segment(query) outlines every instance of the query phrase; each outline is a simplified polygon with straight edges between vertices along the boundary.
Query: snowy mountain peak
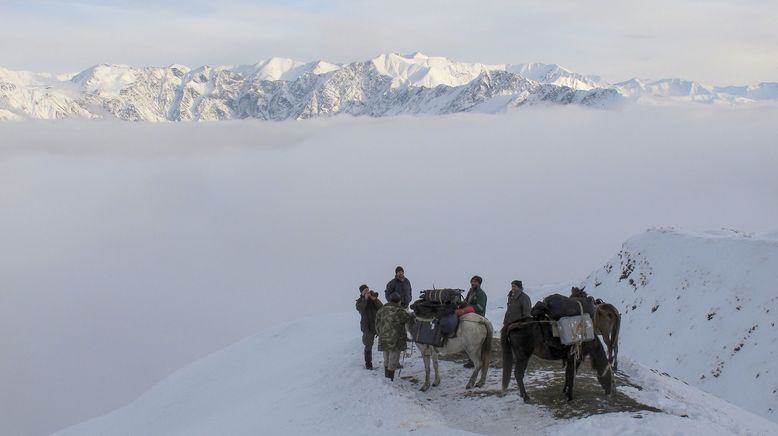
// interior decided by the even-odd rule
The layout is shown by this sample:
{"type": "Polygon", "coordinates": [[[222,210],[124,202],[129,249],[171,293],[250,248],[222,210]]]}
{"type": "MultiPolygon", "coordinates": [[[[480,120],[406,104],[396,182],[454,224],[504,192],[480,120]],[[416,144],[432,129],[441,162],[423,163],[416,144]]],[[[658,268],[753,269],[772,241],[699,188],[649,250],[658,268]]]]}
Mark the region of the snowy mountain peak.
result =
{"type": "Polygon", "coordinates": [[[655,81],[631,80],[613,85],[601,81],[598,76],[577,73],[556,64],[487,64],[460,62],[417,52],[405,55],[394,53],[382,54],[370,60],[342,65],[324,61],[304,62],[288,58],[274,57],[246,65],[191,68],[183,65],[138,68],[125,65],[98,64],[79,73],[58,76],[0,69],[0,119],[52,118],[113,116],[123,120],[168,121],[256,118],[270,120],[297,119],[341,114],[380,116],[403,114],[441,114],[472,111],[501,112],[514,107],[544,102],[606,107],[625,99],[650,103],[659,101],[748,103],[758,101],[778,101],[778,83],[768,82],[753,86],[716,87],[682,79],[664,79],[655,81]]]}

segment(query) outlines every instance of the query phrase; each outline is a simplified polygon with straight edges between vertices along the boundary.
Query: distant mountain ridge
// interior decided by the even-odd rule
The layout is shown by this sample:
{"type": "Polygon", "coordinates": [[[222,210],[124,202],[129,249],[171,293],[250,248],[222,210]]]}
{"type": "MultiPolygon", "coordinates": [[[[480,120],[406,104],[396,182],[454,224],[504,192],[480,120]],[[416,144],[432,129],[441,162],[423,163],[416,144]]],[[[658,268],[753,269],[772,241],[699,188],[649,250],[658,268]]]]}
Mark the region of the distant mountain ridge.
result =
{"type": "Polygon", "coordinates": [[[39,74],[0,69],[0,120],[83,118],[115,118],[132,121],[197,121],[251,118],[266,120],[302,119],[343,114],[378,117],[405,114],[437,115],[460,112],[480,112],[493,113],[524,105],[539,104],[574,104],[607,108],[626,100],[672,99],[688,101],[737,103],[778,99],[778,83],[764,83],[756,86],[716,87],[679,79],[652,81],[632,80],[615,84],[604,83],[598,76],[575,73],[555,64],[487,64],[456,62],[445,58],[414,53],[409,55],[383,54],[370,60],[340,65],[322,61],[302,62],[284,58],[273,58],[249,65],[190,68],[182,65],[137,68],[124,65],[97,65],[76,74],[66,75],[39,74]]]}

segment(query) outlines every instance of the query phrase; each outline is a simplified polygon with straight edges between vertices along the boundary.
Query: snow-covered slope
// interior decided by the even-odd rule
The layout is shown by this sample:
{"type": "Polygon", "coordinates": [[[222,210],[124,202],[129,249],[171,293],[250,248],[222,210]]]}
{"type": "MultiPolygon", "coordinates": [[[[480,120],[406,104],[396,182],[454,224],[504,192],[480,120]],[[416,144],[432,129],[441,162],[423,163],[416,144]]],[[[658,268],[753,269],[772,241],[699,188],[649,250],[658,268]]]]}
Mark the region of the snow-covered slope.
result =
{"type": "MultiPolygon", "coordinates": [[[[356,313],[344,313],[300,320],[271,329],[204,358],[176,372],[130,404],[111,413],[58,432],[58,436],[159,435],[283,435],[316,434],[332,435],[355,434],[395,435],[400,434],[439,435],[474,434],[510,435],[521,434],[578,435],[584,429],[599,435],[648,434],[768,435],[778,433],[778,426],[724,401],[624,359],[622,366],[636,384],[618,386],[619,390],[662,412],[610,413],[575,419],[558,419],[541,405],[523,403],[513,390],[505,398],[495,395],[499,382],[499,372],[492,367],[488,386],[465,393],[463,385],[468,373],[459,362],[441,361],[444,377],[442,385],[422,394],[413,378],[422,376],[422,364],[418,351],[404,361],[405,367],[393,383],[386,380],[380,370],[366,371],[362,366],[361,344],[356,313]]],[[[487,314],[491,320],[501,319],[503,311],[496,308],[487,314]]],[[[532,383],[543,383],[543,374],[531,375],[532,383]]],[[[380,366],[381,358],[376,355],[376,363],[380,366]]]]}
{"type": "Polygon", "coordinates": [[[727,230],[709,233],[697,234],[668,229],[654,229],[625,242],[620,252],[603,267],[590,275],[585,282],[588,293],[616,305],[623,314],[620,346],[621,354],[629,356],[642,364],[662,371],[774,421],[778,421],[778,371],[776,367],[778,354],[778,241],[727,230]]]}

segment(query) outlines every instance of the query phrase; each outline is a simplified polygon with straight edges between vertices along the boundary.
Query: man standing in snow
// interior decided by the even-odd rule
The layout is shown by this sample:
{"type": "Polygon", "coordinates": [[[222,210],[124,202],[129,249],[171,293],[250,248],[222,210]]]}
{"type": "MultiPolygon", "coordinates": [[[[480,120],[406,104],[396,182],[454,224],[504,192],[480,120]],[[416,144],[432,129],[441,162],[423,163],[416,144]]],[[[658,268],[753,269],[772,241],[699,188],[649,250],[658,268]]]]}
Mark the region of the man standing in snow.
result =
{"type": "MultiPolygon", "coordinates": [[[[485,316],[485,312],[487,301],[487,297],[485,293],[481,288],[483,280],[480,276],[476,275],[471,278],[471,287],[466,295],[464,302],[466,306],[471,306],[478,315],[485,316]]],[[[469,358],[464,365],[465,368],[473,368],[474,364],[469,358]]]]}
{"type": "Polygon", "coordinates": [[[362,333],[362,340],[364,347],[365,369],[373,369],[372,360],[372,348],[374,343],[374,339],[377,334],[376,329],[376,314],[383,305],[378,298],[378,293],[370,290],[368,286],[364,284],[359,287],[360,296],[356,301],[356,310],[360,313],[361,317],[360,325],[362,333]]]}
{"type": "Polygon", "coordinates": [[[385,377],[394,380],[394,374],[399,365],[400,353],[404,351],[407,345],[406,324],[414,319],[414,315],[410,313],[401,306],[401,296],[396,292],[392,292],[389,297],[389,302],[380,309],[376,316],[376,327],[379,338],[378,350],[383,352],[385,371],[385,377]]]}
{"type": "Polygon", "coordinates": [[[407,308],[412,299],[412,291],[410,282],[404,275],[404,270],[402,266],[397,266],[395,270],[395,278],[388,282],[385,292],[385,296],[388,301],[391,294],[394,292],[398,293],[401,299],[401,307],[407,308]]]}
{"type": "Polygon", "coordinates": [[[531,304],[530,298],[523,290],[523,286],[521,280],[515,280],[511,282],[511,290],[508,294],[507,308],[505,313],[502,331],[503,333],[502,337],[508,337],[504,334],[506,328],[511,324],[526,318],[530,318],[531,304]]]}

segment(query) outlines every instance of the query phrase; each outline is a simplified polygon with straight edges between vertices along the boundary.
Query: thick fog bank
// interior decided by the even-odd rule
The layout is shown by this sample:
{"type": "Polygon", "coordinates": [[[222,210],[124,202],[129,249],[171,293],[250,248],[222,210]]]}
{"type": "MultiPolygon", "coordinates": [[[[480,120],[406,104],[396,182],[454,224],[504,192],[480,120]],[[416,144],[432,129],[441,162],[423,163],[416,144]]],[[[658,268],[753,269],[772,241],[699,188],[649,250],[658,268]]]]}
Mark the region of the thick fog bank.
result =
{"type": "Polygon", "coordinates": [[[167,124],[76,122],[0,124],[0,349],[0,434],[41,434],[113,409],[131,400],[169,372],[202,355],[274,323],[324,312],[352,311],[358,285],[364,282],[381,291],[398,263],[404,266],[415,292],[433,285],[465,287],[473,274],[482,274],[490,305],[501,305],[512,278],[535,284],[582,278],[612,256],[623,240],[649,227],[668,225],[700,230],[725,227],[757,232],[778,230],[778,109],[769,109],[702,108],[636,108],[615,112],[562,108],[526,110],[499,116],[461,115],[435,118],[337,119],[286,123],[238,122],[167,124]]]}

